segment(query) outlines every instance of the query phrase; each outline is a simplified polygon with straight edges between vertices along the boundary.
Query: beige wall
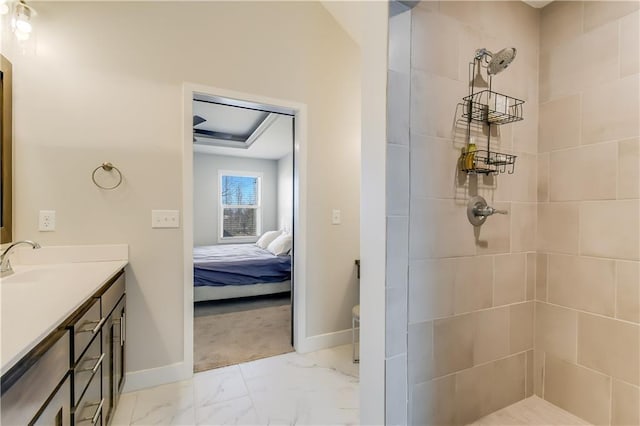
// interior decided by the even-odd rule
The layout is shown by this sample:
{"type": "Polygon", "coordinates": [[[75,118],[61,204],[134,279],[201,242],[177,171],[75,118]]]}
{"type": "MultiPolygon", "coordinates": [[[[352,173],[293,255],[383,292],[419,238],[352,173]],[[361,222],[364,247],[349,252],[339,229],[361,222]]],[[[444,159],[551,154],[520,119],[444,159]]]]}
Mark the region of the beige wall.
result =
{"type": "Polygon", "coordinates": [[[357,283],[352,262],[359,254],[360,89],[359,49],[318,3],[213,2],[209,3],[42,2],[34,4],[38,11],[36,56],[22,56],[5,43],[2,50],[14,61],[15,87],[14,103],[16,158],[16,238],[32,238],[44,244],[127,243],[131,246],[128,279],[130,342],[127,367],[130,373],[183,361],[182,229],[151,230],[150,209],[179,209],[181,204],[182,83],[186,81],[304,103],[309,107],[308,184],[307,337],[349,328],[351,307],[357,303],[357,283]],[[125,175],[122,187],[112,192],[100,192],[89,180],[92,169],[107,159],[117,165],[125,175]],[[57,231],[50,233],[37,232],[37,215],[40,208],[57,210],[57,231]],[[331,208],[342,209],[342,226],[331,226],[331,208]]]}
{"type": "Polygon", "coordinates": [[[639,40],[640,2],[554,2],[542,10],[541,21],[539,154],[538,159],[538,273],[536,283],[536,324],[535,357],[536,394],[594,424],[640,425],[640,177],[639,40]]]}
{"type": "MultiPolygon", "coordinates": [[[[539,12],[521,2],[421,2],[411,12],[410,22],[400,16],[393,18],[390,27],[389,100],[387,164],[387,367],[406,362],[409,424],[463,424],[532,394],[533,325],[536,207],[536,166],[538,118],[538,60],[539,12]],[[518,48],[517,58],[507,70],[493,78],[493,90],[525,100],[524,121],[500,127],[491,139],[494,149],[518,155],[515,173],[489,178],[456,173],[459,149],[467,143],[465,123],[460,118],[459,104],[468,93],[468,65],[479,47],[495,51],[509,45],[518,48]],[[509,210],[509,214],[490,217],[482,227],[474,229],[466,217],[467,200],[473,195],[483,195],[493,207],[509,210]]],[[[399,412],[390,420],[389,410],[405,401],[398,394],[401,383],[391,393],[389,382],[394,376],[387,374],[387,395],[393,395],[396,406],[387,402],[388,424],[401,424],[408,420],[399,412]]],[[[487,128],[475,132],[482,150],[487,128]]]]}

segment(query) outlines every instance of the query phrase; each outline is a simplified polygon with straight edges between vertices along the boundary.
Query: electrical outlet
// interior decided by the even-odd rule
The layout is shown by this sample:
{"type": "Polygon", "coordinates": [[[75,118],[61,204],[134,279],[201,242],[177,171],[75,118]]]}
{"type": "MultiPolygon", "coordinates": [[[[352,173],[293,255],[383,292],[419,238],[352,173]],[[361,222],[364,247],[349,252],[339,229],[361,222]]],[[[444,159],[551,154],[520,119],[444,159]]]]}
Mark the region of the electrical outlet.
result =
{"type": "Polygon", "coordinates": [[[152,210],[152,228],[179,228],[179,210],[152,210]]]}
{"type": "Polygon", "coordinates": [[[341,211],[336,209],[332,210],[332,223],[333,225],[337,225],[341,224],[341,211]]]}
{"type": "Polygon", "coordinates": [[[56,226],[56,212],[53,210],[41,210],[39,213],[39,231],[45,232],[54,231],[56,226]]]}

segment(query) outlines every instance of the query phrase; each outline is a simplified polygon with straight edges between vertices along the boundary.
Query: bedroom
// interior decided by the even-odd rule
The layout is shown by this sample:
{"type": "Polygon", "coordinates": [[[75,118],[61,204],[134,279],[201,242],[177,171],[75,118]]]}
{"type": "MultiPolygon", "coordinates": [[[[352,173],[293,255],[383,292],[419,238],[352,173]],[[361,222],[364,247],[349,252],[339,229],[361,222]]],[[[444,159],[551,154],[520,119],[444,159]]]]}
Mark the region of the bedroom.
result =
{"type": "Polygon", "coordinates": [[[198,93],[193,99],[194,241],[194,371],[202,371],[293,351],[292,341],[292,290],[293,172],[293,117],[255,105],[249,105],[198,93]]]}

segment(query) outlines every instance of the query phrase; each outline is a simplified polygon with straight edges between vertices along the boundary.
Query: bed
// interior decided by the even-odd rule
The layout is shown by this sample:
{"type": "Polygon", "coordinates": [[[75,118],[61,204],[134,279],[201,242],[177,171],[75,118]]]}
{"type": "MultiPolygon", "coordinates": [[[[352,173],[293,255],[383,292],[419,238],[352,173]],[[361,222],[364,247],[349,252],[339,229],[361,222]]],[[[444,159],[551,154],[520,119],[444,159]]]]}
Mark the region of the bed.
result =
{"type": "Polygon", "coordinates": [[[258,247],[254,244],[226,244],[220,245],[195,247],[193,252],[194,270],[194,302],[216,300],[278,293],[290,291],[291,287],[291,259],[290,255],[282,256],[276,256],[267,250],[258,247]]]}

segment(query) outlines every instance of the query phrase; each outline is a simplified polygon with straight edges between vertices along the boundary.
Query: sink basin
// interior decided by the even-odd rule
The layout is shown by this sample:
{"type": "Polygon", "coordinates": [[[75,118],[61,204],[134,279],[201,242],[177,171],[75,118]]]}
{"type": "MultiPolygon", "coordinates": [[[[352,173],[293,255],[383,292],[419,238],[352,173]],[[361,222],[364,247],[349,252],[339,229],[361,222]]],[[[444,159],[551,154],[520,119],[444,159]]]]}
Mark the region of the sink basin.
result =
{"type": "Polygon", "coordinates": [[[68,264],[53,264],[49,265],[27,266],[15,266],[13,274],[1,278],[2,284],[22,284],[43,282],[50,281],[54,279],[68,279],[73,272],[72,266],[68,264]]]}
{"type": "Polygon", "coordinates": [[[22,268],[16,271],[12,274],[2,278],[2,284],[18,284],[25,283],[42,280],[51,274],[51,271],[44,268],[40,268],[28,269],[22,268]]]}

